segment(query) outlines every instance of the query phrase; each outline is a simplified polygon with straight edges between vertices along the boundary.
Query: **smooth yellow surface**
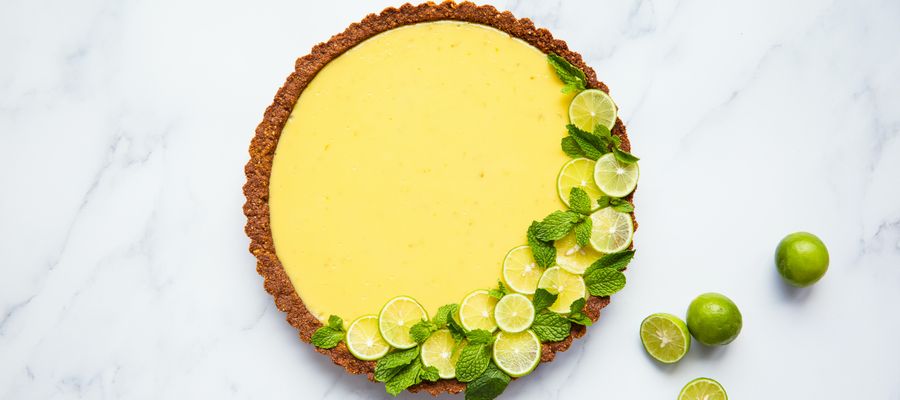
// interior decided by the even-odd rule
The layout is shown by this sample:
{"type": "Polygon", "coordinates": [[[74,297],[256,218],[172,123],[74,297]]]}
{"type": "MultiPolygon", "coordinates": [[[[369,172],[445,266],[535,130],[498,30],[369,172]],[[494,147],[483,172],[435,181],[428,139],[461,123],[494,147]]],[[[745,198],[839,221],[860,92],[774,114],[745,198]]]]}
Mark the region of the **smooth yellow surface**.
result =
{"type": "Polygon", "coordinates": [[[563,207],[556,193],[556,174],[567,159],[559,145],[565,133],[569,96],[561,93],[562,85],[539,50],[498,30],[478,25],[456,22],[436,22],[403,27],[372,37],[328,64],[305,89],[284,129],[275,154],[270,190],[271,225],[276,251],[293,284],[311,311],[322,319],[333,313],[347,320],[376,312],[391,298],[403,294],[417,299],[432,316],[440,305],[457,302],[474,289],[494,287],[501,274],[501,263],[508,249],[524,243],[529,223],[563,207]]]}

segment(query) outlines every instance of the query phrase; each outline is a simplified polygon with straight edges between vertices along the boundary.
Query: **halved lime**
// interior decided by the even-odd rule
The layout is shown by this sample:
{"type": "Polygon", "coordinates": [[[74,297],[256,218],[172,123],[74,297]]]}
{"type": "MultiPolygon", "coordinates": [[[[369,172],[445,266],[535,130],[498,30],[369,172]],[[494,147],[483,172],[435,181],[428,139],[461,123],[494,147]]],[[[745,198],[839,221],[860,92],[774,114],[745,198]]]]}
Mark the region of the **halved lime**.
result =
{"type": "Polygon", "coordinates": [[[530,330],[517,333],[501,332],[496,337],[493,347],[493,359],[496,365],[503,371],[513,377],[521,377],[533,371],[540,361],[541,351],[541,344],[536,334],[530,330]]]}
{"type": "Polygon", "coordinates": [[[585,298],[587,293],[585,284],[582,277],[567,271],[558,266],[554,266],[546,270],[538,283],[538,287],[548,290],[551,293],[558,295],[557,300],[547,308],[551,311],[562,314],[569,314],[571,303],[580,298],[585,298]]]}
{"type": "Polygon", "coordinates": [[[715,380],[708,378],[697,378],[685,385],[679,395],[678,400],[727,400],[728,398],[724,387],[715,380]]]}
{"type": "Polygon", "coordinates": [[[595,212],[590,216],[592,223],[592,231],[590,239],[591,246],[596,250],[603,253],[614,253],[628,248],[631,243],[634,229],[630,213],[617,212],[611,207],[606,207],[595,212]]]}
{"type": "Polygon", "coordinates": [[[458,360],[462,346],[457,344],[450,331],[446,329],[442,329],[434,332],[422,345],[421,350],[421,357],[422,361],[425,366],[434,366],[438,371],[440,377],[444,379],[450,379],[456,377],[456,371],[455,366],[458,360]]]}
{"type": "Polygon", "coordinates": [[[466,330],[484,329],[492,333],[497,327],[494,317],[494,308],[499,300],[492,296],[485,290],[477,290],[467,295],[462,301],[459,310],[460,322],[466,330]]]}
{"type": "Polygon", "coordinates": [[[346,344],[351,354],[361,360],[375,360],[380,358],[386,354],[390,349],[389,343],[384,340],[379,330],[378,317],[374,315],[366,315],[358,318],[351,323],[346,334],[346,344]]]}
{"type": "Polygon", "coordinates": [[[509,288],[516,292],[526,294],[533,294],[536,289],[538,281],[543,271],[535,262],[530,246],[525,245],[514,248],[508,252],[504,259],[502,270],[503,280],[509,288]]]}
{"type": "Polygon", "coordinates": [[[575,96],[571,102],[569,108],[569,116],[570,122],[580,129],[589,132],[593,132],[596,126],[602,125],[611,130],[616,121],[617,113],[617,107],[607,93],[597,89],[587,89],[575,96]]]}
{"type": "Polygon", "coordinates": [[[628,195],[635,189],[639,176],[639,170],[638,163],[625,164],[616,159],[613,153],[608,153],[598,158],[595,164],[595,168],[593,174],[594,182],[601,191],[607,195],[613,197],[623,197],[628,195]]]}
{"type": "Polygon", "coordinates": [[[600,258],[603,255],[595,250],[589,245],[583,247],[578,245],[576,240],[575,233],[573,232],[558,240],[554,244],[557,250],[557,254],[556,261],[558,265],[567,271],[579,275],[583,274],[587,267],[600,258]]]}
{"type": "Polygon", "coordinates": [[[379,314],[378,321],[379,330],[382,336],[390,345],[399,349],[406,349],[414,347],[416,343],[411,337],[409,331],[412,326],[421,321],[429,319],[427,313],[423,307],[416,301],[410,297],[402,296],[398,296],[388,301],[379,314]]]}
{"type": "Polygon", "coordinates": [[[640,335],[643,346],[650,356],[663,363],[675,363],[684,357],[690,349],[691,339],[688,329],[684,321],[674,315],[663,313],[657,313],[647,317],[641,322],[640,335]]]}
{"type": "Polygon", "coordinates": [[[500,299],[495,306],[494,316],[498,326],[502,331],[514,333],[521,332],[529,328],[534,320],[535,310],[531,300],[521,294],[508,294],[500,299]]]}
{"type": "Polygon", "coordinates": [[[585,191],[591,200],[591,207],[596,208],[598,200],[603,194],[594,182],[595,161],[585,158],[577,158],[571,160],[564,164],[559,173],[557,179],[557,190],[560,198],[566,206],[570,206],[569,199],[572,187],[579,187],[585,191]]]}

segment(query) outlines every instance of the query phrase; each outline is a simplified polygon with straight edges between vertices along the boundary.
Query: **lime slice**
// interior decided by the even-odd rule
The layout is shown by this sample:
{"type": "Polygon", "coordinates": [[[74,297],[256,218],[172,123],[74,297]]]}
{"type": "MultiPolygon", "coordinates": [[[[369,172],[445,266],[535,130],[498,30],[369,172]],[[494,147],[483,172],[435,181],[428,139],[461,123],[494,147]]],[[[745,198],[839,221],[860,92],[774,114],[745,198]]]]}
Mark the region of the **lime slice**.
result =
{"type": "Polygon", "coordinates": [[[617,108],[610,96],[601,90],[593,89],[587,89],[575,96],[571,102],[569,108],[569,116],[570,122],[580,129],[592,133],[597,125],[602,125],[611,130],[616,121],[617,113],[617,108]]]}
{"type": "Polygon", "coordinates": [[[461,302],[459,310],[460,322],[466,330],[484,329],[492,333],[497,327],[494,317],[494,309],[498,301],[495,297],[490,296],[486,290],[477,290],[466,296],[461,302]]]}
{"type": "Polygon", "coordinates": [[[530,330],[517,333],[501,332],[496,337],[493,347],[493,359],[496,365],[503,371],[513,377],[521,377],[533,371],[540,361],[541,351],[541,344],[536,334],[530,330]]]}
{"type": "Polygon", "coordinates": [[[594,182],[602,192],[611,197],[623,197],[628,195],[635,189],[639,176],[639,168],[637,163],[626,164],[621,162],[611,153],[607,153],[600,157],[596,162],[593,174],[594,182]]]}
{"type": "Polygon", "coordinates": [[[580,275],[594,262],[603,255],[588,245],[584,247],[578,246],[574,232],[554,242],[557,252],[556,262],[559,266],[569,272],[580,275]]]}
{"type": "Polygon", "coordinates": [[[386,354],[390,350],[390,346],[383,338],[379,330],[378,317],[374,315],[367,315],[359,318],[352,322],[349,327],[346,334],[346,344],[351,354],[361,360],[375,360],[380,358],[386,354]]]}
{"type": "Polygon", "coordinates": [[[538,281],[543,271],[534,261],[532,252],[530,246],[525,245],[514,248],[508,252],[504,259],[502,270],[503,279],[508,287],[516,292],[526,294],[533,294],[536,289],[538,281]]]}
{"type": "Polygon", "coordinates": [[[697,378],[684,386],[679,395],[678,400],[727,400],[727,395],[724,388],[715,380],[708,378],[697,378]]]}
{"type": "Polygon", "coordinates": [[[603,253],[614,253],[628,248],[631,243],[633,234],[633,225],[630,213],[617,212],[611,207],[606,207],[593,213],[590,217],[592,221],[592,231],[590,239],[591,246],[596,250],[603,253]]]}
{"type": "Polygon", "coordinates": [[[421,350],[421,357],[422,361],[425,366],[434,366],[438,371],[440,378],[449,379],[456,377],[456,364],[463,346],[458,346],[450,331],[446,329],[435,331],[422,345],[421,350]]]}
{"type": "Polygon", "coordinates": [[[566,206],[570,206],[569,199],[572,187],[580,187],[586,192],[591,200],[592,207],[596,207],[597,201],[603,194],[594,182],[595,161],[585,158],[576,158],[564,164],[559,173],[557,179],[557,190],[560,198],[566,206]]]}
{"type": "Polygon", "coordinates": [[[530,327],[534,319],[535,310],[531,300],[521,294],[510,294],[501,298],[497,303],[494,313],[495,319],[498,326],[502,331],[507,332],[515,333],[524,331],[530,327]]]}
{"type": "Polygon", "coordinates": [[[572,303],[577,299],[586,297],[586,287],[584,281],[581,276],[569,272],[557,266],[546,269],[539,282],[538,287],[548,290],[551,293],[558,295],[557,300],[547,308],[551,311],[562,314],[568,314],[572,303]]]}
{"type": "Polygon", "coordinates": [[[428,315],[422,306],[412,298],[404,296],[399,296],[388,301],[381,311],[378,318],[379,330],[382,336],[390,345],[399,349],[406,349],[414,347],[416,343],[410,336],[409,331],[412,326],[420,321],[428,319],[428,315]]]}
{"type": "Polygon", "coordinates": [[[641,322],[640,335],[643,346],[650,356],[663,363],[674,363],[680,360],[690,350],[691,339],[687,326],[681,319],[673,315],[664,313],[657,313],[647,317],[641,322]]]}

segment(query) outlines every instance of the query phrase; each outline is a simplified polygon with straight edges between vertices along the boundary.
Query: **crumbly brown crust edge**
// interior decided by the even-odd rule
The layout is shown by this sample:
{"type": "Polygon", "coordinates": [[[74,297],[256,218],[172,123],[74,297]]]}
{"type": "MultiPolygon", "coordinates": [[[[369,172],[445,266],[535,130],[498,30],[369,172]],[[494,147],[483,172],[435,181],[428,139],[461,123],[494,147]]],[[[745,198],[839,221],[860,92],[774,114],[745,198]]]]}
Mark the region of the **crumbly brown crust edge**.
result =
{"type": "MultiPolygon", "coordinates": [[[[312,334],[322,325],[308,310],[294,288],[276,254],[270,227],[268,199],[270,175],[275,151],[283,127],[303,90],[326,64],[361,42],[375,35],[404,25],[441,20],[456,20],[486,25],[505,32],[528,43],[546,53],[557,53],[585,72],[589,87],[609,92],[606,85],[597,80],[595,72],[584,62],[579,54],[570,50],[564,41],[554,39],[548,30],[535,27],[530,19],[518,19],[507,11],[501,12],[491,6],[478,6],[470,2],[458,3],[448,1],[440,4],[428,3],[417,5],[405,4],[397,8],[387,8],[379,14],[370,14],[361,21],[350,25],[345,31],[313,47],[311,53],[296,60],[294,71],[277,93],[272,104],[266,109],[263,120],[257,127],[249,149],[250,159],[244,168],[247,180],[243,188],[246,200],[242,210],[247,218],[245,232],[251,240],[249,250],[257,259],[257,271],[264,279],[264,287],[273,297],[277,308],[287,314],[287,321],[298,330],[300,339],[309,344],[312,334]]],[[[314,348],[353,374],[365,374],[373,381],[375,362],[357,360],[342,343],[333,349],[314,348]]],[[[575,338],[584,336],[586,328],[575,324],[568,338],[560,342],[542,344],[541,362],[551,362],[557,353],[568,349],[575,338]]],[[[465,384],[454,379],[442,380],[435,382],[424,382],[408,389],[413,392],[424,391],[436,395],[443,392],[458,393],[465,389],[465,384]]],[[[599,298],[590,296],[585,309],[588,316],[595,321],[599,318],[600,310],[610,302],[608,297],[599,298]]],[[[628,151],[630,146],[622,120],[617,120],[612,133],[622,138],[622,148],[628,151]]]]}

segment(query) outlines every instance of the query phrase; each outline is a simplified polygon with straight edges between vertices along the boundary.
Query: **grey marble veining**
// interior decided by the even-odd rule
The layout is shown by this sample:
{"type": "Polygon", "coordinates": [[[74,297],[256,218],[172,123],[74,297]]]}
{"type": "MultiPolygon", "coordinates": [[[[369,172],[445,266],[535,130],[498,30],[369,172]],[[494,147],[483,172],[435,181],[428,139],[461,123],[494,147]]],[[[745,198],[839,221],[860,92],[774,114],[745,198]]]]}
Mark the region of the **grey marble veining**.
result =
{"type": "MultiPolygon", "coordinates": [[[[900,4],[896,1],[519,1],[495,4],[548,29],[581,54],[611,88],[641,161],[642,176],[637,201],[639,254],[628,273],[629,287],[617,294],[589,335],[551,363],[509,386],[504,399],[594,398],[629,399],[674,398],[683,384],[700,375],[719,379],[734,399],[900,399],[900,311],[900,78],[900,4]],[[705,291],[725,292],[742,308],[746,324],[739,339],[724,349],[697,347],[677,366],[660,366],[645,356],[636,333],[641,320],[653,311],[683,314],[691,298],[705,291]],[[797,230],[815,231],[831,248],[831,267],[824,280],[810,290],[791,290],[781,283],[772,264],[773,248],[784,234],[797,230]]],[[[0,399],[310,398],[341,399],[387,398],[381,386],[348,374],[302,344],[261,286],[243,231],[241,187],[248,139],[297,56],[388,2],[262,2],[250,7],[242,2],[114,0],[60,1],[5,0],[0,5],[0,338],[0,399]]]]}

